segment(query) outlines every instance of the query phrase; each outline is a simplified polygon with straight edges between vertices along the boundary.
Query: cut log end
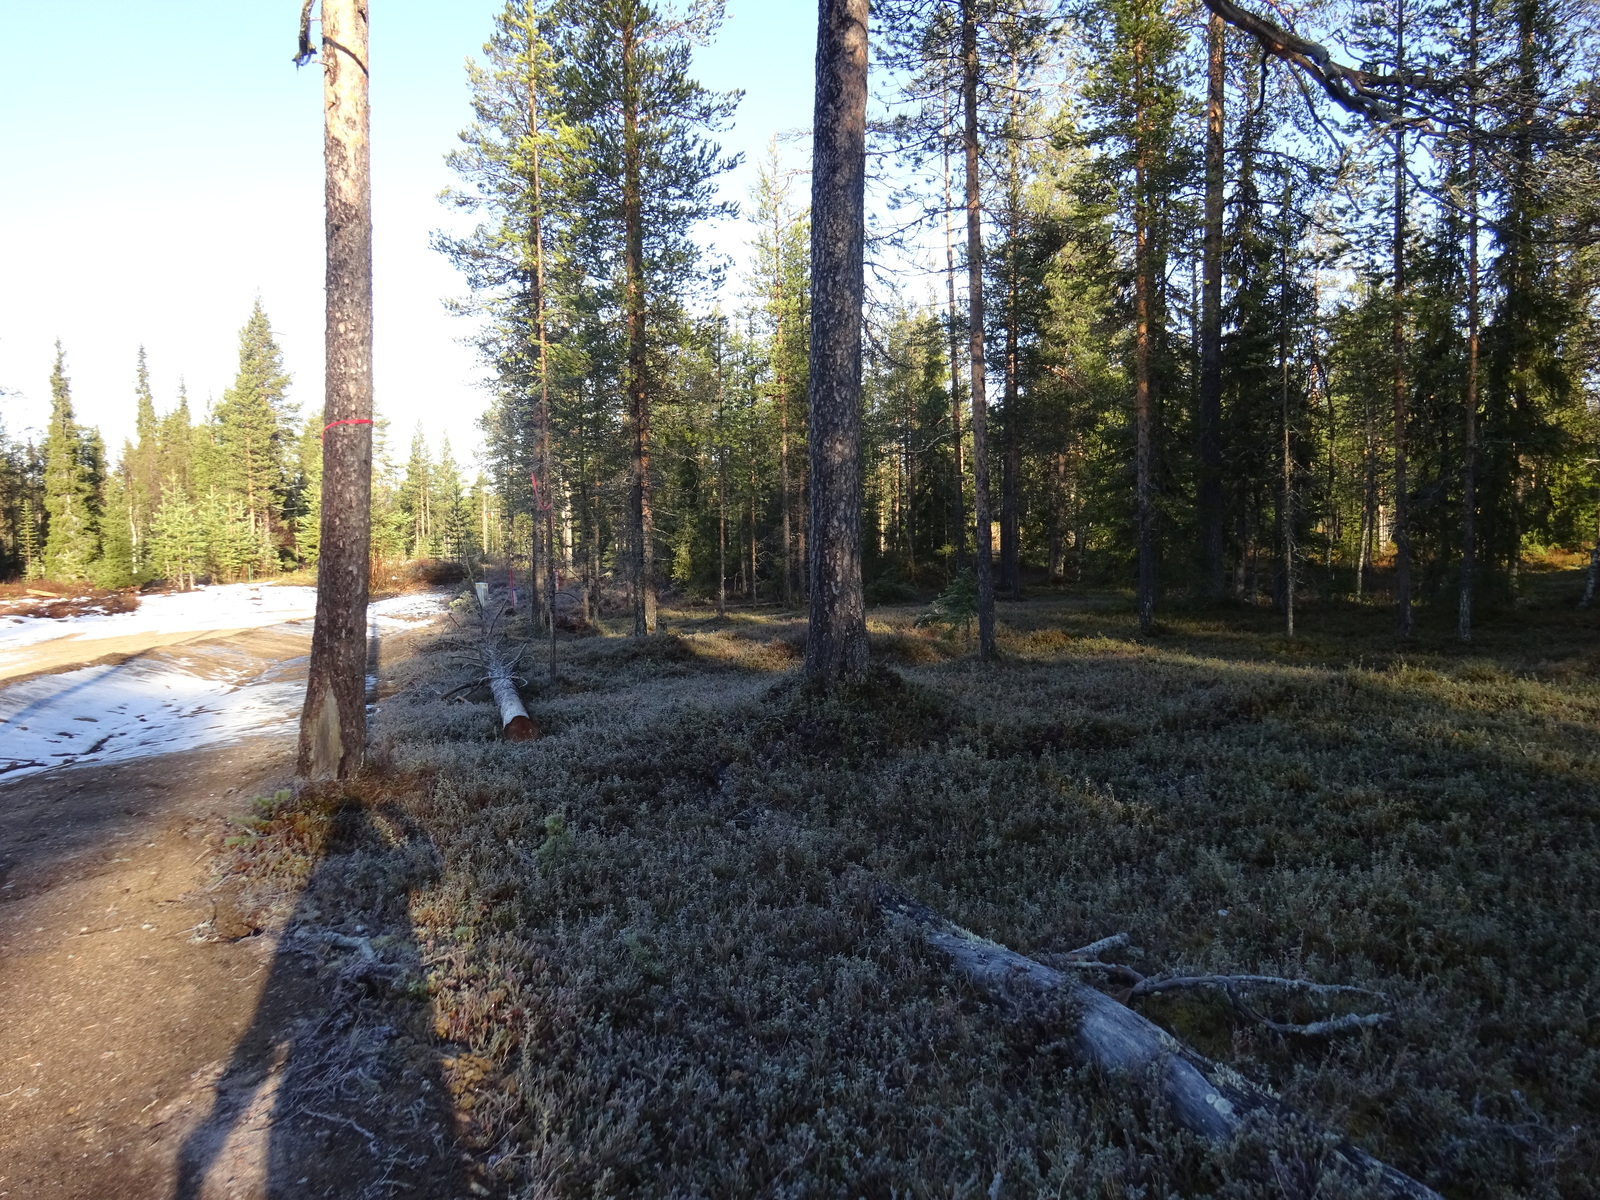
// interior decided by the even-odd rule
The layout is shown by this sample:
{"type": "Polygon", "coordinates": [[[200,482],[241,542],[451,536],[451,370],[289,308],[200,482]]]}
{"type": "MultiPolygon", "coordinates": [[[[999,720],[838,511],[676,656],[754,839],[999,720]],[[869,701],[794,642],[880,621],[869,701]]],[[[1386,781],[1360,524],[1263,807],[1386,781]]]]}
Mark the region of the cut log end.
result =
{"type": "Polygon", "coordinates": [[[539,736],[539,729],[527,715],[516,715],[503,728],[502,733],[504,740],[514,742],[522,742],[536,740],[539,736]]]}

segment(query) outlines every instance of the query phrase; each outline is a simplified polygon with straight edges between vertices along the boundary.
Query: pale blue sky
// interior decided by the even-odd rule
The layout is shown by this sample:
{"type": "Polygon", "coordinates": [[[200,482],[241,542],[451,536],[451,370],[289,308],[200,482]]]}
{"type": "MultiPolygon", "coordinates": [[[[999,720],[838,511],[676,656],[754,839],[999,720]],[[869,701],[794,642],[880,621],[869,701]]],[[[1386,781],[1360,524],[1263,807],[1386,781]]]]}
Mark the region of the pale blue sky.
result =
{"type": "MultiPolygon", "coordinates": [[[[303,410],[320,410],[322,358],[322,202],[319,68],[291,65],[299,5],[293,0],[164,0],[157,4],[81,0],[71,5],[0,3],[0,43],[12,48],[0,80],[0,387],[14,390],[0,404],[8,432],[45,424],[53,341],[63,339],[80,422],[100,425],[114,453],[131,430],[134,357],[139,343],[147,347],[159,409],[171,407],[182,375],[196,411],[232,381],[238,332],[258,292],[278,332],[303,410]]],[[[474,421],[485,403],[472,353],[457,342],[467,325],[445,313],[441,301],[462,291],[457,275],[428,245],[428,234],[450,218],[435,196],[451,181],[442,161],[469,115],[462,63],[488,36],[497,0],[371,0],[377,392],[400,456],[417,420],[464,450],[478,440],[474,421]]],[[[758,159],[772,133],[809,125],[816,10],[811,0],[728,0],[728,19],[714,45],[697,53],[697,77],[709,87],[747,92],[724,146],[758,159]]],[[[725,195],[743,201],[755,174],[751,161],[723,183],[725,195]]],[[[747,235],[737,227],[708,234],[731,252],[747,235]]]]}

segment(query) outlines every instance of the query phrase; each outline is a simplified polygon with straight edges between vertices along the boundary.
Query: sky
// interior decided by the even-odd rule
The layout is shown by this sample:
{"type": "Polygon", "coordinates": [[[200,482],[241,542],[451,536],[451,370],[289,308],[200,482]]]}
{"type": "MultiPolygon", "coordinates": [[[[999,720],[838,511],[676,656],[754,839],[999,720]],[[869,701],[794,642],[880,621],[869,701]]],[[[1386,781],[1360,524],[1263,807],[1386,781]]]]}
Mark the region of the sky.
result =
{"type": "MultiPolygon", "coordinates": [[[[38,434],[49,418],[49,375],[57,338],[63,345],[78,421],[100,427],[114,456],[132,431],[137,347],[146,347],[158,411],[172,407],[183,380],[196,415],[230,384],[237,368],[238,334],[258,296],[275,329],[302,414],[322,409],[323,235],[320,68],[291,65],[299,6],[294,0],[162,0],[157,4],[79,0],[67,11],[48,4],[0,3],[0,43],[17,49],[0,75],[0,231],[0,419],[9,435],[38,434]]],[[[420,420],[433,444],[447,434],[459,459],[479,441],[476,420],[487,402],[474,352],[462,343],[471,320],[446,313],[444,301],[466,291],[453,267],[429,246],[430,233],[457,220],[436,198],[453,180],[443,160],[470,116],[463,63],[487,40],[499,0],[371,0],[376,404],[391,424],[390,454],[401,460],[420,420]]],[[[808,0],[727,0],[727,19],[713,44],[696,50],[695,76],[713,90],[745,89],[734,127],[720,136],[725,150],[745,153],[745,165],[721,180],[722,196],[745,203],[770,136],[810,125],[816,9],[808,0]]],[[[703,231],[705,241],[738,260],[750,229],[740,222],[703,231]]]]}

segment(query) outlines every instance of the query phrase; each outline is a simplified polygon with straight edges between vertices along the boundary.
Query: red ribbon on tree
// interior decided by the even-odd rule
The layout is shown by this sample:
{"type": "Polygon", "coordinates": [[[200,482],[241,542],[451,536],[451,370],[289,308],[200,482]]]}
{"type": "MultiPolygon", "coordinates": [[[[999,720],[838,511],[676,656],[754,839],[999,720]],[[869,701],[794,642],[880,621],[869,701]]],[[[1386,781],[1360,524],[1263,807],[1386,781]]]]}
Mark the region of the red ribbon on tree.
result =
{"type": "Polygon", "coordinates": [[[550,503],[544,499],[536,473],[530,472],[530,479],[535,497],[537,510],[542,512],[546,512],[550,511],[550,503]]]}
{"type": "Polygon", "coordinates": [[[348,425],[372,425],[374,422],[370,419],[357,418],[353,419],[346,419],[334,421],[327,424],[319,436],[319,440],[325,439],[326,432],[331,429],[337,426],[348,425]]]}

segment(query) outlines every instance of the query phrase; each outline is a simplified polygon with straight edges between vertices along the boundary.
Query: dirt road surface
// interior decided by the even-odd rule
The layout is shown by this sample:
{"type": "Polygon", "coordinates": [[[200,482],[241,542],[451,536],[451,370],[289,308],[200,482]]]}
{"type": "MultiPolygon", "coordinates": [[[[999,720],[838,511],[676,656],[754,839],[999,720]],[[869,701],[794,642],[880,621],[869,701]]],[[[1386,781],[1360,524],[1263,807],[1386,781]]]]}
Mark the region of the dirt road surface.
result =
{"type": "MultiPolygon", "coordinates": [[[[259,931],[216,884],[215,865],[224,839],[257,798],[291,782],[296,725],[275,719],[256,735],[180,752],[135,754],[111,763],[59,767],[0,782],[0,1198],[111,1200],[244,1198],[325,1195],[471,1195],[479,1189],[456,1178],[439,1118],[430,1127],[438,1154],[390,1155],[386,1178],[328,1169],[357,1152],[379,1153],[382,1131],[342,1129],[337,1113],[317,1113],[324,1128],[285,1140],[286,1115],[271,1108],[293,1033],[320,1012],[315,971],[287,970],[281,930],[259,931]],[[248,1044],[260,1050],[257,1063],[240,1050],[248,1044]]],[[[303,678],[309,621],[244,632],[220,631],[138,650],[168,656],[163,671],[187,660],[202,675],[224,661],[237,678],[283,687],[303,678]]],[[[402,630],[384,639],[383,658],[404,655],[411,633],[402,630]]],[[[56,656],[47,669],[71,668],[56,656]]]]}

